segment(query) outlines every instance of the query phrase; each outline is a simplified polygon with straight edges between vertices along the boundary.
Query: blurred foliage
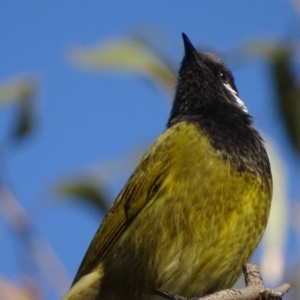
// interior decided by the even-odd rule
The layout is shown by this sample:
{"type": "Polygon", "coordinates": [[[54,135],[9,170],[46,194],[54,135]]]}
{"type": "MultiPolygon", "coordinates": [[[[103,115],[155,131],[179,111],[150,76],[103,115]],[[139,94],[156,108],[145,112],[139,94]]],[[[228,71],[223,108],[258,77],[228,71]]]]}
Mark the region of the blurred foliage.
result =
{"type": "Polygon", "coordinates": [[[0,280],[0,300],[11,300],[24,299],[16,295],[22,294],[25,299],[42,299],[43,291],[40,287],[40,278],[44,278],[49,286],[60,296],[69,285],[70,281],[61,263],[53,251],[51,247],[39,233],[35,225],[16,197],[7,187],[0,185],[0,214],[8,226],[11,232],[18,241],[17,261],[20,263],[20,278],[22,282],[22,289],[17,284],[9,283],[6,279],[0,280]]]}
{"type": "Polygon", "coordinates": [[[166,63],[160,57],[157,53],[153,53],[145,41],[137,37],[130,36],[126,38],[122,38],[106,42],[102,45],[87,49],[80,48],[74,49],[72,57],[74,62],[83,68],[100,70],[104,69],[109,70],[113,70],[119,73],[122,72],[134,72],[148,80],[168,93],[172,93],[174,87],[176,76],[166,63]]]}
{"type": "Polygon", "coordinates": [[[35,291],[34,287],[29,286],[29,284],[24,288],[25,287],[20,287],[14,283],[12,283],[7,280],[3,278],[0,278],[0,300],[36,300],[40,299],[39,294],[35,291]]]}
{"type": "MultiPolygon", "coordinates": [[[[134,73],[150,82],[154,88],[158,88],[164,92],[166,97],[170,99],[176,82],[175,67],[179,63],[173,64],[164,57],[161,52],[152,47],[147,38],[147,32],[135,34],[108,41],[100,45],[84,49],[80,47],[75,48],[71,56],[72,62],[84,70],[92,70],[96,71],[111,70],[125,74],[134,73]]],[[[276,104],[283,120],[292,143],[299,154],[300,144],[299,132],[300,126],[300,112],[298,80],[293,72],[291,62],[298,47],[284,46],[280,43],[261,41],[245,42],[237,48],[228,53],[228,58],[234,61],[240,60],[244,61],[254,56],[259,56],[268,60],[270,72],[277,98],[276,104]]],[[[272,214],[262,249],[263,268],[265,276],[271,281],[280,281],[287,267],[285,261],[285,252],[287,231],[292,221],[287,218],[290,202],[287,195],[285,174],[282,161],[271,142],[268,142],[268,149],[274,172],[274,181],[276,185],[272,214]]],[[[32,260],[57,294],[61,294],[61,290],[67,285],[68,280],[60,263],[53,253],[50,246],[38,235],[35,226],[29,222],[29,217],[6,186],[2,191],[7,191],[0,202],[0,211],[11,228],[16,231],[14,225],[16,220],[20,221],[20,215],[27,225],[26,235],[30,237],[30,243],[25,248],[32,260]],[[44,261],[51,262],[52,270],[50,273],[49,266],[44,266],[44,261]]],[[[63,179],[53,186],[57,197],[65,199],[76,199],[92,206],[102,213],[108,210],[110,200],[107,194],[108,183],[104,181],[106,169],[109,168],[113,177],[119,174],[121,169],[135,164],[142,151],[138,151],[124,158],[115,160],[113,164],[101,164],[96,169],[97,175],[85,174],[63,179]]],[[[24,137],[33,129],[34,121],[34,101],[37,85],[35,81],[30,79],[18,79],[5,84],[0,88],[0,105],[9,104],[18,105],[19,113],[16,117],[11,136],[18,139],[24,137]]],[[[4,279],[0,279],[0,299],[42,299],[43,293],[36,285],[23,288],[4,279]]],[[[299,295],[298,285],[295,281],[294,287],[299,295]]],[[[293,280],[298,280],[299,272],[297,272],[293,280]]],[[[25,274],[30,277],[29,273],[24,270],[25,274]]]]}
{"type": "Polygon", "coordinates": [[[291,141],[300,156],[300,91],[299,80],[296,78],[292,68],[293,52],[294,49],[290,49],[288,48],[279,48],[273,51],[271,58],[271,72],[274,83],[274,86],[277,97],[277,104],[282,117],[285,123],[287,132],[291,141]]]}
{"type": "Polygon", "coordinates": [[[109,201],[107,196],[105,192],[104,193],[105,188],[103,183],[101,179],[95,178],[90,178],[90,175],[82,178],[70,179],[66,181],[59,182],[59,183],[56,187],[57,195],[61,197],[73,198],[78,199],[91,205],[96,208],[99,212],[104,212],[108,211],[109,207],[109,201]]]}
{"type": "Polygon", "coordinates": [[[18,109],[18,113],[15,118],[15,123],[9,136],[15,140],[18,140],[26,136],[33,130],[34,120],[34,99],[36,95],[37,84],[36,80],[27,77],[19,79],[14,79],[10,81],[3,84],[0,88],[0,106],[11,105],[15,105],[18,109]]]}
{"type": "Polygon", "coordinates": [[[278,284],[282,282],[284,275],[286,262],[285,251],[288,238],[287,233],[290,225],[289,222],[289,212],[288,208],[289,204],[288,189],[287,171],[285,167],[284,162],[278,151],[276,146],[268,137],[264,137],[269,158],[272,167],[273,185],[273,194],[271,211],[266,230],[261,245],[260,270],[266,283],[271,284],[278,284]]]}
{"type": "Polygon", "coordinates": [[[58,181],[52,187],[56,195],[60,199],[67,199],[71,198],[73,200],[82,202],[86,204],[90,204],[99,211],[100,214],[107,212],[113,199],[109,197],[107,192],[112,182],[131,172],[133,167],[137,165],[139,160],[145,152],[149,145],[149,143],[137,146],[128,153],[121,156],[123,157],[116,158],[102,162],[93,164],[93,166],[84,171],[79,177],[73,178],[73,177],[58,181]]]}

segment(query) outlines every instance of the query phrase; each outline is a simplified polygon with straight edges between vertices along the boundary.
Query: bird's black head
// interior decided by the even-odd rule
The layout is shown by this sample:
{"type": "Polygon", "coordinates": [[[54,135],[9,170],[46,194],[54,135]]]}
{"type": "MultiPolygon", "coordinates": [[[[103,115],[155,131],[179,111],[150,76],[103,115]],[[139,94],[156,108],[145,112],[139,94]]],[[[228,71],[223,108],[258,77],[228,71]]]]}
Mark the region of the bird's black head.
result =
{"type": "Polygon", "coordinates": [[[259,134],[252,125],[252,118],[248,113],[247,108],[239,97],[231,72],[219,58],[213,54],[197,52],[187,36],[183,34],[185,53],[180,69],[175,99],[169,120],[167,126],[170,127],[180,122],[186,122],[195,124],[209,139],[213,148],[219,152],[225,159],[230,161],[233,168],[239,171],[247,170],[251,172],[266,173],[270,174],[270,168],[266,152],[263,145],[263,141],[259,134]]]}
{"type": "Polygon", "coordinates": [[[232,117],[237,114],[245,117],[249,116],[247,109],[243,102],[238,96],[238,94],[231,71],[225,65],[217,56],[211,53],[197,52],[187,36],[183,33],[183,37],[185,53],[179,73],[176,95],[168,125],[169,126],[182,120],[186,120],[200,116],[204,117],[208,113],[210,118],[217,115],[226,113],[226,118],[230,117],[228,113],[233,114],[232,117]]]}

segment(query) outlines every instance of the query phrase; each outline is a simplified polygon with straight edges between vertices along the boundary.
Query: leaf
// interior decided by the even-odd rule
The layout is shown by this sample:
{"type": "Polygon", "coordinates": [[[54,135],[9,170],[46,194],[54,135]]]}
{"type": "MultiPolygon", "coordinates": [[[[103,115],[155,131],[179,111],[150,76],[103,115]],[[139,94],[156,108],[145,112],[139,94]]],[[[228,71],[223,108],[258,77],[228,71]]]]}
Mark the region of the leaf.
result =
{"type": "Polygon", "coordinates": [[[8,82],[4,84],[0,87],[0,105],[2,105],[12,103],[22,103],[34,98],[36,88],[36,84],[34,80],[27,78],[24,78],[20,79],[15,79],[8,82]]]}
{"type": "Polygon", "coordinates": [[[14,104],[18,105],[18,112],[15,118],[15,123],[11,135],[15,139],[19,139],[24,137],[33,130],[34,118],[34,100],[36,92],[36,82],[32,79],[26,78],[21,79],[16,79],[9,82],[0,87],[0,105],[14,104]]]}
{"type": "Polygon", "coordinates": [[[103,186],[103,182],[97,181],[94,179],[83,178],[81,179],[76,179],[68,180],[62,183],[60,183],[56,189],[59,196],[65,197],[69,197],[77,199],[92,205],[97,208],[100,212],[105,213],[109,208],[108,202],[109,204],[108,198],[105,193],[103,186]]]}
{"type": "Polygon", "coordinates": [[[276,92],[279,109],[285,123],[286,128],[291,141],[295,148],[300,155],[300,88],[297,82],[294,74],[292,68],[291,59],[292,61],[292,53],[290,49],[286,48],[277,49],[275,52],[274,50],[271,60],[271,72],[276,92]]]}
{"type": "Polygon", "coordinates": [[[154,84],[170,93],[172,92],[176,81],[176,77],[173,71],[169,68],[165,62],[161,60],[158,56],[152,53],[147,45],[138,38],[130,37],[109,41],[97,47],[86,49],[78,48],[73,51],[72,57],[74,61],[82,67],[89,69],[94,69],[98,70],[105,69],[113,70],[117,71],[134,72],[144,77],[154,83],[154,84]]]}
{"type": "Polygon", "coordinates": [[[79,178],[65,179],[53,187],[59,197],[71,197],[97,207],[102,213],[108,211],[110,200],[106,194],[106,190],[110,183],[125,176],[128,177],[128,173],[132,172],[132,170],[144,153],[146,148],[148,147],[148,142],[147,145],[140,145],[136,147],[128,153],[122,156],[103,162],[95,163],[86,170],[85,174],[81,174],[79,178]],[[101,177],[98,175],[101,174],[101,177]]]}
{"type": "Polygon", "coordinates": [[[236,63],[240,63],[255,57],[263,58],[270,62],[270,69],[275,91],[278,109],[284,121],[287,132],[292,144],[298,153],[300,155],[300,87],[297,79],[293,71],[293,65],[292,61],[294,53],[299,53],[300,47],[299,42],[291,42],[283,44],[269,39],[256,39],[256,40],[244,43],[240,46],[232,50],[227,54],[227,58],[231,59],[236,63]]]}
{"type": "Polygon", "coordinates": [[[288,229],[291,224],[289,222],[290,220],[288,216],[290,203],[288,194],[287,177],[287,173],[284,161],[278,152],[275,146],[271,140],[264,137],[266,141],[266,146],[272,169],[273,183],[273,196],[271,210],[267,228],[263,238],[261,256],[261,269],[264,280],[270,284],[275,285],[279,283],[283,278],[286,265],[285,255],[285,251],[287,244],[288,229]]]}
{"type": "Polygon", "coordinates": [[[32,104],[27,104],[23,103],[25,104],[20,108],[20,112],[16,118],[15,128],[14,128],[12,133],[13,137],[18,139],[23,137],[30,133],[33,128],[34,123],[33,110],[32,104]]]}

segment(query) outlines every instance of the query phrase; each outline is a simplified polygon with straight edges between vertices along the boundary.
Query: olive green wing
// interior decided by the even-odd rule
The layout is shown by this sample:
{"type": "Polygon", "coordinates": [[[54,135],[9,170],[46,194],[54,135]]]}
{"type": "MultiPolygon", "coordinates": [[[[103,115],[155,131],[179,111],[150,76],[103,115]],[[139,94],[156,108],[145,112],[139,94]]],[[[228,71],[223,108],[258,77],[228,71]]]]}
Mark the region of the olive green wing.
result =
{"type": "Polygon", "coordinates": [[[158,159],[154,154],[158,152],[155,143],[147,152],[142,159],[139,165],[119,195],[103,221],[95,235],[85,256],[80,266],[72,285],[73,285],[83,276],[93,271],[98,266],[114,244],[126,229],[132,221],[152,198],[153,193],[156,191],[159,184],[167,167],[166,161],[164,161],[165,155],[163,155],[164,149],[161,149],[160,154],[158,159]]]}

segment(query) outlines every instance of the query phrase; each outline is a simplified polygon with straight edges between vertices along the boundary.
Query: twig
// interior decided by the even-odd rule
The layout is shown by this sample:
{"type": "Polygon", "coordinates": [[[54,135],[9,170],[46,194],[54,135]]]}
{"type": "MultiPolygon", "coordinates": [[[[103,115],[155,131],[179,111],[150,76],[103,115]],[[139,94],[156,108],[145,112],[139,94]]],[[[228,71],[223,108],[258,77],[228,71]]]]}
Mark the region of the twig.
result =
{"type": "Polygon", "coordinates": [[[265,287],[259,271],[257,265],[251,264],[246,264],[243,268],[245,279],[246,287],[242,289],[228,289],[217,292],[213,294],[208,295],[199,298],[195,297],[191,298],[186,298],[178,295],[174,295],[160,289],[156,289],[156,294],[167,299],[172,300],[280,300],[284,294],[288,292],[292,285],[286,283],[274,289],[270,289],[265,287]]]}

